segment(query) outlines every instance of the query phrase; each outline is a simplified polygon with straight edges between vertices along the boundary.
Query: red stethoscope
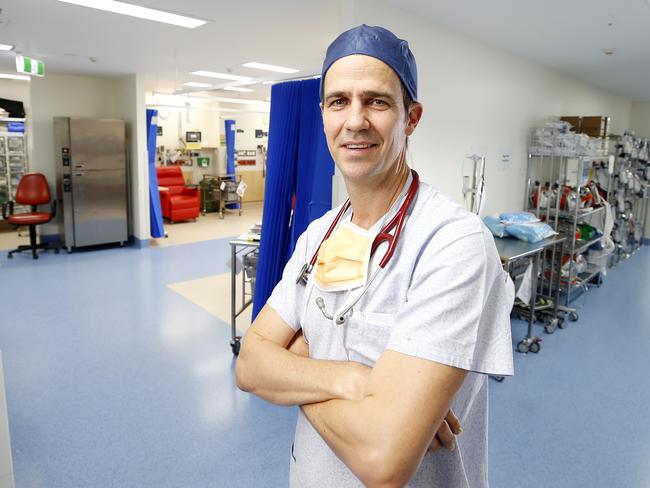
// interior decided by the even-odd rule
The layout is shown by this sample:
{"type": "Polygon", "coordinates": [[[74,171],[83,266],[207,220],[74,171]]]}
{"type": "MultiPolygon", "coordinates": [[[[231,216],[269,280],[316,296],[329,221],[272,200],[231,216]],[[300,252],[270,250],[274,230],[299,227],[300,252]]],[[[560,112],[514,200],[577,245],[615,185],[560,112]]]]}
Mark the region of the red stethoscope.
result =
{"type": "MultiPolygon", "coordinates": [[[[362,292],[356,296],[353,302],[345,306],[336,315],[335,320],[338,325],[344,324],[347,315],[363,296],[374,280],[380,270],[386,267],[394,253],[409,210],[417,194],[419,187],[419,174],[411,168],[412,180],[405,198],[396,214],[380,231],[374,239],[371,249],[371,257],[380,245],[385,242],[389,243],[387,250],[367,284],[363,288],[362,292]],[[394,230],[393,234],[389,233],[394,230]]],[[[351,206],[349,198],[342,207],[324,236],[309,263],[304,264],[296,280],[297,284],[307,284],[308,277],[317,261],[319,251],[323,242],[327,240],[338,225],[342,217],[351,206]]],[[[323,299],[319,297],[315,301],[327,319],[335,319],[325,311],[323,299]]]]}

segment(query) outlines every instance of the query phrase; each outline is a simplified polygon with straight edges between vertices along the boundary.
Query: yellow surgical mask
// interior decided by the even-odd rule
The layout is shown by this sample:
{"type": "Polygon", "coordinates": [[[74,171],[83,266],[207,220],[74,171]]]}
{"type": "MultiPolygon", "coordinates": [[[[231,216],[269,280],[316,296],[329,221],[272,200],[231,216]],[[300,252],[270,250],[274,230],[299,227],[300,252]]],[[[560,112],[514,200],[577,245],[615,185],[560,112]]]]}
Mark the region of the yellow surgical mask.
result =
{"type": "Polygon", "coordinates": [[[314,276],[314,282],[322,291],[338,291],[351,289],[366,284],[368,267],[373,239],[372,233],[349,222],[342,222],[336,231],[332,233],[328,239],[323,242],[319,251],[314,276]]]}

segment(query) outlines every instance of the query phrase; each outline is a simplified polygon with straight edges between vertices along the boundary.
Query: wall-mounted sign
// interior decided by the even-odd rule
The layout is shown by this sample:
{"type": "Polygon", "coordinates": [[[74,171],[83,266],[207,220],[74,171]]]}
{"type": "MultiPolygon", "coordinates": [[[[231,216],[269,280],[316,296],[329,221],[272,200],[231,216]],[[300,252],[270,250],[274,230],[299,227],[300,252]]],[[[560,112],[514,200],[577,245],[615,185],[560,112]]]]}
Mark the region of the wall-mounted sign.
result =
{"type": "Polygon", "coordinates": [[[197,165],[198,167],[202,167],[204,168],[209,167],[210,162],[210,158],[208,157],[198,157],[197,160],[197,165]]]}
{"type": "Polygon", "coordinates": [[[255,138],[263,138],[263,134],[264,134],[263,130],[260,129],[256,129],[255,132],[255,138]]]}
{"type": "Polygon", "coordinates": [[[159,125],[158,127],[157,125],[157,136],[162,136],[163,134],[163,127],[159,125]]]}
{"type": "Polygon", "coordinates": [[[16,68],[19,73],[23,73],[40,77],[44,77],[44,64],[42,61],[34,59],[18,54],[16,56],[16,68]]]}

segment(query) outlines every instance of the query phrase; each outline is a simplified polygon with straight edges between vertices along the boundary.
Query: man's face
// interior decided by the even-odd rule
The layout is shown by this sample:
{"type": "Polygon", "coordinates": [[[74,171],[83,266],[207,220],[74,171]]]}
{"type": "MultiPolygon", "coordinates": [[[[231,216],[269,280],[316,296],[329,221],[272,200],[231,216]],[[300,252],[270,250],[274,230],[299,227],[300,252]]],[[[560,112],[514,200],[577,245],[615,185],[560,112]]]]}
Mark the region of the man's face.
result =
{"type": "Polygon", "coordinates": [[[345,178],[351,180],[361,180],[388,172],[396,163],[406,144],[406,136],[411,134],[420,116],[407,118],[404,106],[400,79],[392,69],[383,62],[373,57],[361,55],[352,55],[337,60],[329,69],[325,78],[322,108],[324,128],[329,149],[334,160],[345,178]]]}

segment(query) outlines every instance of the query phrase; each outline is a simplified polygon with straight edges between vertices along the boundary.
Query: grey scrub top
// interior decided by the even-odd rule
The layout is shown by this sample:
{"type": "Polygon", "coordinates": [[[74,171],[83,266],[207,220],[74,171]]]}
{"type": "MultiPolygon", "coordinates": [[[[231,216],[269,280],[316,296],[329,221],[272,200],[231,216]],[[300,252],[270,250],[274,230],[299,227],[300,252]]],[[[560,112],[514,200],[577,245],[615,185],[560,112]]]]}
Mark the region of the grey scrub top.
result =
{"type": "MultiPolygon", "coordinates": [[[[426,455],[408,487],[487,488],[488,375],[513,375],[513,362],[509,314],[514,298],[513,284],[503,271],[492,236],[479,219],[427,184],[420,183],[419,191],[392,259],[354,309],[354,313],[341,328],[325,318],[314,301],[321,296],[330,315],[343,304],[347,292],[324,292],[313,286],[313,272],[306,287],[295,282],[303,264],[310,259],[339,210],[334,209],[312,223],[297,242],[296,249],[268,303],[294,331],[302,328],[312,358],[319,359],[357,361],[372,367],[385,349],[464,369],[469,372],[452,406],[463,427],[454,452],[443,449],[426,455]]],[[[290,486],[295,487],[363,487],[361,482],[337,457],[300,411],[290,458],[290,486]]],[[[384,255],[385,245],[381,245],[372,258],[370,275],[384,255]]],[[[398,210],[399,199],[388,214],[398,210]]]]}

